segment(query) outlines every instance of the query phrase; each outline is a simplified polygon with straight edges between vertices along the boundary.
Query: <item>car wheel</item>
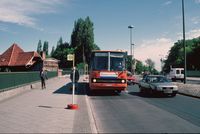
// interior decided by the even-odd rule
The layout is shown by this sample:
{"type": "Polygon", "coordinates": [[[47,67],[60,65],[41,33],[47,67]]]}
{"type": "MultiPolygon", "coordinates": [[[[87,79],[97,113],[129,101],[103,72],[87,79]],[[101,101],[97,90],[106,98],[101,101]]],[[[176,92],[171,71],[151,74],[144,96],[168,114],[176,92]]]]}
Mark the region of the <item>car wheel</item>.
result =
{"type": "Polygon", "coordinates": [[[171,96],[171,97],[175,97],[176,95],[176,93],[172,93],[171,96]]]}

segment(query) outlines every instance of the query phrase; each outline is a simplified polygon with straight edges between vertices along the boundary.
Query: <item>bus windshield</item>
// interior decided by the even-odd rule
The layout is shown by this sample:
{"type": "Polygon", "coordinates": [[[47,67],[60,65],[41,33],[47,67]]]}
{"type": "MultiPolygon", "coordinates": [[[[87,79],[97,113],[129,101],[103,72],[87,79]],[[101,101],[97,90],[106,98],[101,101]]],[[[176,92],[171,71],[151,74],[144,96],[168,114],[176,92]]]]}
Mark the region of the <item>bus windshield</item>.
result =
{"type": "Polygon", "coordinates": [[[110,70],[113,71],[123,71],[125,68],[125,62],[123,53],[111,53],[110,56],[110,70]]]}
{"type": "Polygon", "coordinates": [[[94,53],[92,57],[93,57],[92,62],[92,70],[101,70],[118,71],[123,71],[125,68],[125,53],[113,52],[98,52],[94,53]]]}

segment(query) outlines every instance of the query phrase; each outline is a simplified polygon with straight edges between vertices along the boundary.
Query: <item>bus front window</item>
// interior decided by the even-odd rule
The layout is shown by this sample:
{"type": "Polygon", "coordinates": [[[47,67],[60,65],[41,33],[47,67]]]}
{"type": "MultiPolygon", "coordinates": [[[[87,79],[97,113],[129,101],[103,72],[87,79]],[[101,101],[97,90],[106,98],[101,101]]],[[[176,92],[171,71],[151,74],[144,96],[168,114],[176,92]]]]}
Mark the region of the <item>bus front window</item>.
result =
{"type": "Polygon", "coordinates": [[[94,67],[95,70],[108,70],[108,57],[95,57],[95,62],[96,60],[94,67]]]}
{"type": "Polygon", "coordinates": [[[108,70],[108,53],[95,53],[93,60],[93,64],[92,67],[93,65],[93,70],[108,70]]]}
{"type": "Polygon", "coordinates": [[[125,68],[125,64],[124,55],[120,53],[111,53],[110,58],[110,70],[113,71],[123,71],[125,68]]]}

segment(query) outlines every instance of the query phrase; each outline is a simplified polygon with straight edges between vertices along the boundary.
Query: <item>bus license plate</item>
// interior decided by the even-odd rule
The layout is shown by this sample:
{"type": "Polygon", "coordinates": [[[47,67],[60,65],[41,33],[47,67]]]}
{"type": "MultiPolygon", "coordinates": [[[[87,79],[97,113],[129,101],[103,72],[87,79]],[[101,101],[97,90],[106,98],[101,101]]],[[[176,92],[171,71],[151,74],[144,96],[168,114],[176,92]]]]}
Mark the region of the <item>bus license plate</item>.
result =
{"type": "Polygon", "coordinates": [[[114,85],[110,84],[105,84],[105,86],[106,86],[110,87],[114,85]]]}

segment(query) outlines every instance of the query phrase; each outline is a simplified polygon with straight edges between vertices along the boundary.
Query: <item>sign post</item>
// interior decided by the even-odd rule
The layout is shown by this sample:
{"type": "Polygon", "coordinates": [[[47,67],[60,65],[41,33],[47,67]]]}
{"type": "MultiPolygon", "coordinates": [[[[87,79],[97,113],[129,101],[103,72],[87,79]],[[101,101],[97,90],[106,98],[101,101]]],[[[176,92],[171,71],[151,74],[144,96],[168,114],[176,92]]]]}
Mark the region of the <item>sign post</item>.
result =
{"type": "Polygon", "coordinates": [[[74,54],[68,54],[67,57],[68,62],[69,61],[73,61],[73,67],[71,75],[72,75],[72,80],[71,78],[72,82],[72,104],[70,104],[68,105],[68,109],[70,109],[74,110],[78,109],[78,105],[74,103],[74,99],[75,89],[75,69],[76,71],[75,64],[75,58],[74,54]]]}

